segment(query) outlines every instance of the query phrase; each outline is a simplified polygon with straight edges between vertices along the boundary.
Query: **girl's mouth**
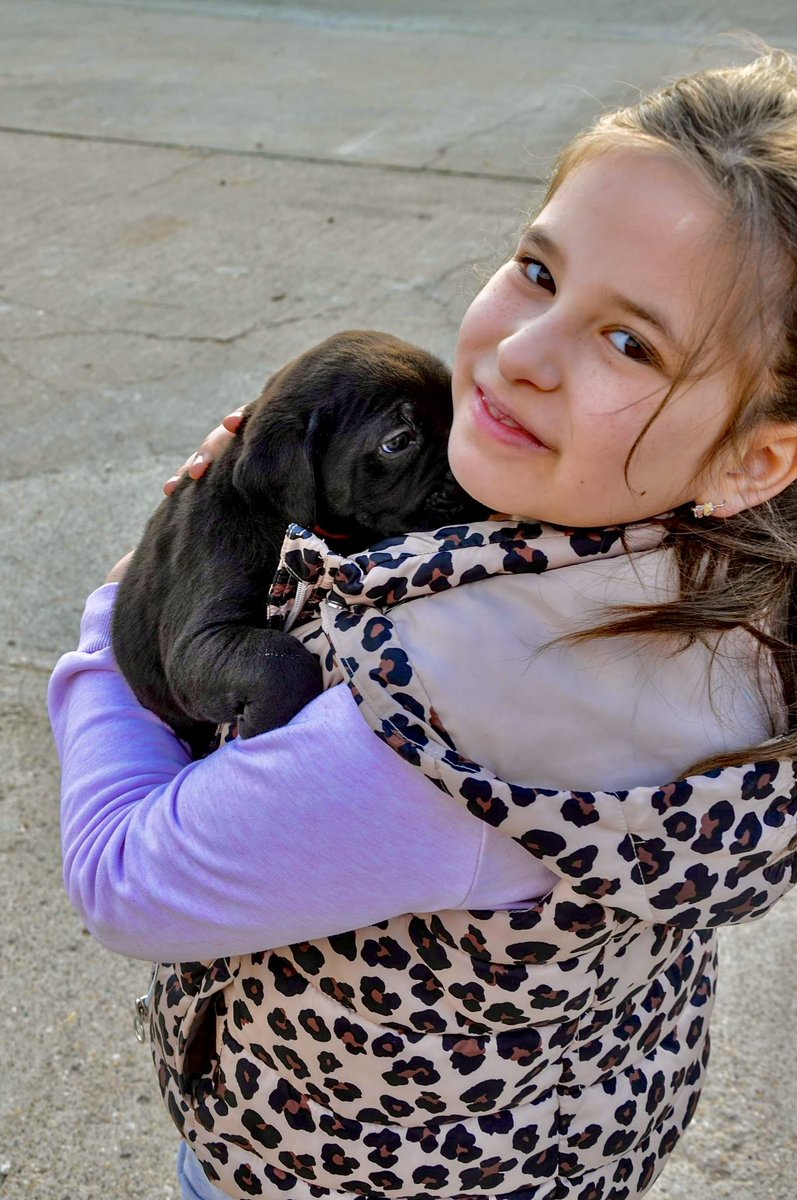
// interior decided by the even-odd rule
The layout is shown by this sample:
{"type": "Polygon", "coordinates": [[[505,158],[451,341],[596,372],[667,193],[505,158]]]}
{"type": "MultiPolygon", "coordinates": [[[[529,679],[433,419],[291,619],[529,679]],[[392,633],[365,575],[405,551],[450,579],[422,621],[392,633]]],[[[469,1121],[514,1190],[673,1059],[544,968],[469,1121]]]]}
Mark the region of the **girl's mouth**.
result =
{"type": "Polygon", "coordinates": [[[498,441],[506,445],[531,447],[543,449],[549,448],[526,428],[509,415],[484,392],[479,385],[475,385],[473,409],[475,421],[479,429],[498,441]]]}

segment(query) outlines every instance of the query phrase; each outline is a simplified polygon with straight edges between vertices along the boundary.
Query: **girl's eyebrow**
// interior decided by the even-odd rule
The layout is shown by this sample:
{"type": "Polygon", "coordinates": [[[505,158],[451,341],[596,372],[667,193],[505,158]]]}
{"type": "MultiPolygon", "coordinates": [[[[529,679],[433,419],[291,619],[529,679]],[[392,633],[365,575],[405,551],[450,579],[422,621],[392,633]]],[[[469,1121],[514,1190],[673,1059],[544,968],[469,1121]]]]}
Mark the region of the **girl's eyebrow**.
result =
{"type": "Polygon", "coordinates": [[[532,242],[539,250],[553,258],[558,260],[562,260],[564,256],[553,240],[549,236],[541,227],[535,226],[528,226],[523,232],[520,241],[521,248],[532,242]]]}
{"type": "Polygon", "coordinates": [[[684,355],[684,350],[666,319],[663,315],[650,308],[643,306],[619,293],[610,293],[607,298],[610,305],[624,310],[630,315],[647,323],[656,328],[672,349],[680,355],[684,355]]]}
{"type": "MultiPolygon", "coordinates": [[[[610,306],[622,309],[630,315],[651,325],[657,330],[677,354],[683,355],[685,351],[664,315],[652,308],[642,305],[618,292],[610,292],[605,299],[610,306]]],[[[564,262],[566,257],[560,248],[542,228],[530,225],[523,233],[520,243],[521,248],[533,246],[540,250],[543,254],[560,263],[564,262]]]]}

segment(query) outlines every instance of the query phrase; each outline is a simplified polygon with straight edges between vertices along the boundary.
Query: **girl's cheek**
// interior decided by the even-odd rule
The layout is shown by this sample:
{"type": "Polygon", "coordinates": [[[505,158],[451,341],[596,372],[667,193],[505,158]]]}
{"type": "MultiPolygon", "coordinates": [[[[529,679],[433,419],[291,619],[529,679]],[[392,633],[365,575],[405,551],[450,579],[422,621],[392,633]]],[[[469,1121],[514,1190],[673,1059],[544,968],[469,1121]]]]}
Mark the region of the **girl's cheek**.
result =
{"type": "Polygon", "coordinates": [[[497,276],[494,276],[476,296],[465,313],[461,325],[460,336],[469,339],[479,340],[500,321],[500,312],[505,303],[497,276]]]}

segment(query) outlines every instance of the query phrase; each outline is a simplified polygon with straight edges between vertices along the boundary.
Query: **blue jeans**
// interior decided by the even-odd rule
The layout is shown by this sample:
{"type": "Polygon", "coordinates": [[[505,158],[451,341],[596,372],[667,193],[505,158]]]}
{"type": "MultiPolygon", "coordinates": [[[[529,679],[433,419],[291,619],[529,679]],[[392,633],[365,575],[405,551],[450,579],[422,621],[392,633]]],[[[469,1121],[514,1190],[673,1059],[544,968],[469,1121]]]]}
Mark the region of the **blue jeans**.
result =
{"type": "Polygon", "coordinates": [[[230,1200],[226,1194],[210,1183],[193,1151],[187,1142],[181,1140],[177,1156],[177,1176],[181,1189],[182,1200],[230,1200]]]}

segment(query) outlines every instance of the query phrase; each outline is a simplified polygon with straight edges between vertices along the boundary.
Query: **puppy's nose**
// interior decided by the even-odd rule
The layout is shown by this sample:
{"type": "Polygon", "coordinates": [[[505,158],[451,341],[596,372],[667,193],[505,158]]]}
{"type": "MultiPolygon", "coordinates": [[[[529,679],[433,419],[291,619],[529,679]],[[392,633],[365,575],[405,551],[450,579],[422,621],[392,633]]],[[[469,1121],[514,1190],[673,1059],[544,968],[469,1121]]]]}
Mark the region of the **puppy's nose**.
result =
{"type": "Polygon", "coordinates": [[[430,529],[453,520],[468,521],[486,519],[490,511],[471,496],[461,487],[449,470],[440,482],[427,496],[423,507],[422,518],[423,524],[419,524],[415,527],[430,529]]]}

